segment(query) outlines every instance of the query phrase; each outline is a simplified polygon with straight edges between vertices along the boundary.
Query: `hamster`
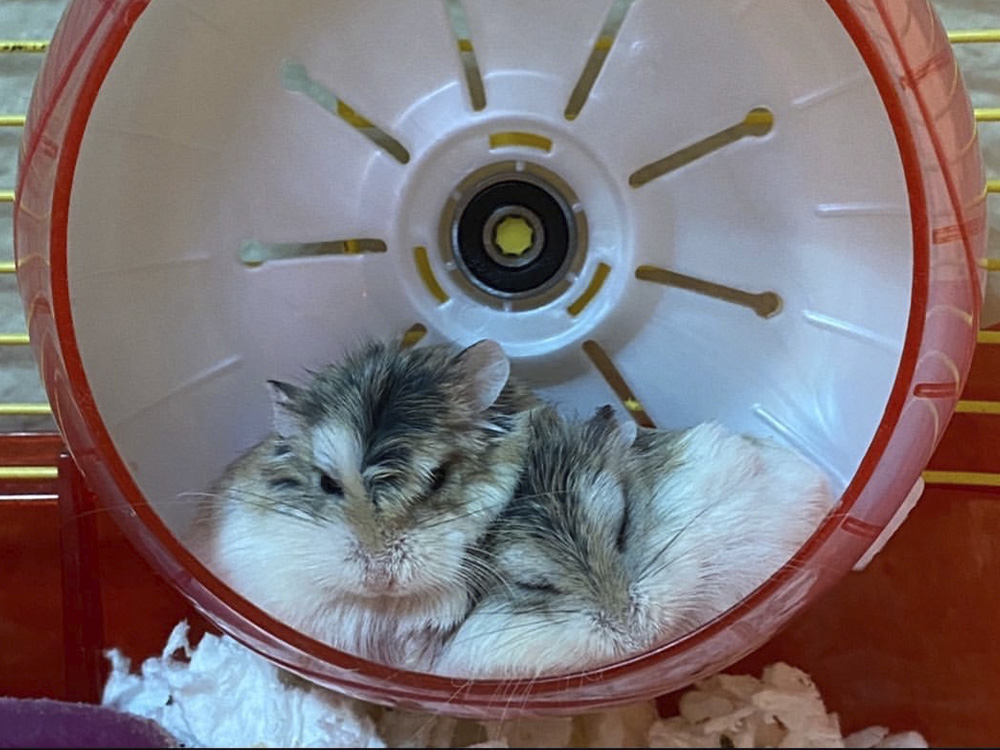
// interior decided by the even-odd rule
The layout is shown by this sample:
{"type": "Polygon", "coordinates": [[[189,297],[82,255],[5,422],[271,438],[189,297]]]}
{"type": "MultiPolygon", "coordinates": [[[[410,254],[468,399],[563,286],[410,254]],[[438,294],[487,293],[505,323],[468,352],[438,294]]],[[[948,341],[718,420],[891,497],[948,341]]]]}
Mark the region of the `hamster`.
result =
{"type": "Polygon", "coordinates": [[[531,413],[526,464],[513,497],[486,537],[493,572],[503,583],[487,591],[436,660],[434,671],[447,675],[480,678],[527,678],[576,672],[635,655],[697,627],[738,602],[783,565],[796,552],[834,503],[823,474],[796,454],[777,445],[729,432],[719,424],[707,423],[679,432],[637,429],[633,423],[618,424],[610,407],[603,407],[587,422],[566,422],[548,408],[531,413]]]}
{"type": "Polygon", "coordinates": [[[512,493],[521,467],[526,434],[524,413],[538,402],[532,391],[509,376],[510,366],[497,342],[483,340],[461,351],[446,345],[406,348],[396,343],[370,342],[316,373],[306,386],[271,381],[275,430],[232,463],[210,489],[196,519],[191,547],[212,571],[235,590],[278,619],[338,649],[393,666],[418,669],[432,656],[436,643],[465,617],[470,594],[481,578],[475,546],[512,493]]]}
{"type": "Polygon", "coordinates": [[[789,561],[838,502],[825,473],[802,455],[772,440],[736,433],[711,420],[678,433],[640,429],[629,455],[626,470],[633,486],[630,495],[632,513],[641,524],[629,539],[629,561],[645,588],[646,594],[662,608],[657,616],[660,642],[685,634],[738,603],[789,561]],[[644,533],[643,529],[656,529],[654,534],[644,533]]]}

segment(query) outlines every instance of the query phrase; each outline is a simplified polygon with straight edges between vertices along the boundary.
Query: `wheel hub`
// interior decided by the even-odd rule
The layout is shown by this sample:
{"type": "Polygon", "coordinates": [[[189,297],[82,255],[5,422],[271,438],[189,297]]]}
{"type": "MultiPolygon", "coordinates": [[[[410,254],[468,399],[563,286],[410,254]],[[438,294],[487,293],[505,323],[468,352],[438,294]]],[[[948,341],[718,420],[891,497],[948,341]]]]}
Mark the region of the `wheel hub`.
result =
{"type": "Polygon", "coordinates": [[[458,199],[444,217],[449,226],[449,243],[453,259],[464,277],[481,291],[504,300],[521,299],[544,293],[563,277],[581,248],[573,211],[565,193],[528,165],[521,169],[506,169],[485,175],[474,174],[457,189],[458,199]]]}

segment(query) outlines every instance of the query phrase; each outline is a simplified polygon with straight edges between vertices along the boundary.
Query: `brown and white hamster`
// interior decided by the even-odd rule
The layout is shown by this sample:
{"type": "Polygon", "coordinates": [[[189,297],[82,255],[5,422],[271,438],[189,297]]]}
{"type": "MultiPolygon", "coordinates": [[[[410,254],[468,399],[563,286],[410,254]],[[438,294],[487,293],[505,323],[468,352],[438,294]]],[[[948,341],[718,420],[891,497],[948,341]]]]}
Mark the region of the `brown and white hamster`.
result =
{"type": "Polygon", "coordinates": [[[796,552],[834,503],[823,474],[793,452],[768,442],[735,434],[712,422],[679,432],[640,430],[632,423],[618,424],[609,406],[584,423],[563,421],[552,409],[533,411],[526,465],[511,502],[493,524],[487,539],[495,574],[503,583],[488,591],[444,648],[434,668],[437,673],[466,677],[519,678],[576,672],[636,654],[695,628],[735,604],[775,572],[796,552]]]}
{"type": "Polygon", "coordinates": [[[631,522],[626,495],[625,469],[634,432],[619,426],[608,409],[586,422],[565,421],[550,407],[531,412],[525,466],[512,499],[492,525],[485,544],[498,585],[488,590],[457,632],[450,639],[433,669],[442,674],[471,677],[523,677],[572,671],[643,648],[647,642],[634,618],[643,616],[635,602],[636,587],[624,553],[631,522]]]}
{"type": "Polygon", "coordinates": [[[485,339],[461,351],[446,345],[406,348],[396,343],[370,342],[318,372],[306,386],[272,382],[275,431],[231,464],[210,491],[198,518],[192,547],[211,570],[246,598],[288,624],[339,649],[395,666],[418,669],[433,653],[435,644],[461,620],[469,609],[469,592],[480,580],[474,552],[476,544],[511,495],[521,467],[525,438],[524,411],[538,403],[532,392],[509,377],[509,364],[498,343],[485,339]]]}

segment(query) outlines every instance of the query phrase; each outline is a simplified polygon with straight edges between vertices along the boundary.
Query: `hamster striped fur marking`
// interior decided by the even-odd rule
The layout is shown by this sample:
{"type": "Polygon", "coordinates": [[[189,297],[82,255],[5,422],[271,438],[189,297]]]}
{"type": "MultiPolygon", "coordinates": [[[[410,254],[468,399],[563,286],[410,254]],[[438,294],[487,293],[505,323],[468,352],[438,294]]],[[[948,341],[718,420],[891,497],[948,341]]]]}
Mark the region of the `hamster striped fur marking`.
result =
{"type": "Polygon", "coordinates": [[[680,432],[637,430],[632,421],[620,426],[607,406],[583,424],[564,421],[551,410],[535,410],[530,419],[530,439],[525,468],[511,502],[494,523],[486,539],[491,563],[503,583],[489,590],[443,649],[433,671],[463,677],[521,678],[577,672],[633,655],[687,632],[735,604],[776,571],[795,553],[833,504],[824,476],[807,462],[780,446],[729,432],[717,424],[705,424],[680,432]]]}
{"type": "Polygon", "coordinates": [[[395,666],[418,668],[432,655],[439,640],[463,618],[469,607],[469,591],[482,578],[474,555],[476,544],[511,495],[521,466],[525,440],[524,411],[538,403],[530,390],[509,378],[509,363],[497,343],[485,339],[460,352],[448,346],[406,347],[373,341],[318,372],[307,386],[271,383],[275,406],[275,431],[230,465],[209,493],[196,527],[193,550],[230,586],[273,616],[336,648],[395,666]]]}
{"type": "Polygon", "coordinates": [[[529,419],[529,444],[524,469],[512,499],[488,531],[485,547],[500,583],[488,591],[457,632],[449,639],[433,671],[452,676],[501,678],[527,677],[573,671],[645,647],[653,624],[641,627],[636,622],[649,618],[634,602],[637,594],[623,550],[632,521],[626,501],[624,470],[633,433],[619,427],[606,411],[586,422],[563,421],[553,408],[533,410],[529,419]]]}

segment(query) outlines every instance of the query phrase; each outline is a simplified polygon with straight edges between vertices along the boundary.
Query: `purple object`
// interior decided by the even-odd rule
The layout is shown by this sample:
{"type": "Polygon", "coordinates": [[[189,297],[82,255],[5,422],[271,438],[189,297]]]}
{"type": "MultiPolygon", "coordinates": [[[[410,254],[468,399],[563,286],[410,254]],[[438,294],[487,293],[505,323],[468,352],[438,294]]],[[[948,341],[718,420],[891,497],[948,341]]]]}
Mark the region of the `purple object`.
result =
{"type": "Polygon", "coordinates": [[[154,721],[118,711],[110,708],[89,704],[64,702],[48,699],[28,699],[0,698],[0,748],[29,747],[70,748],[93,747],[172,748],[180,746],[177,740],[154,721]]]}

